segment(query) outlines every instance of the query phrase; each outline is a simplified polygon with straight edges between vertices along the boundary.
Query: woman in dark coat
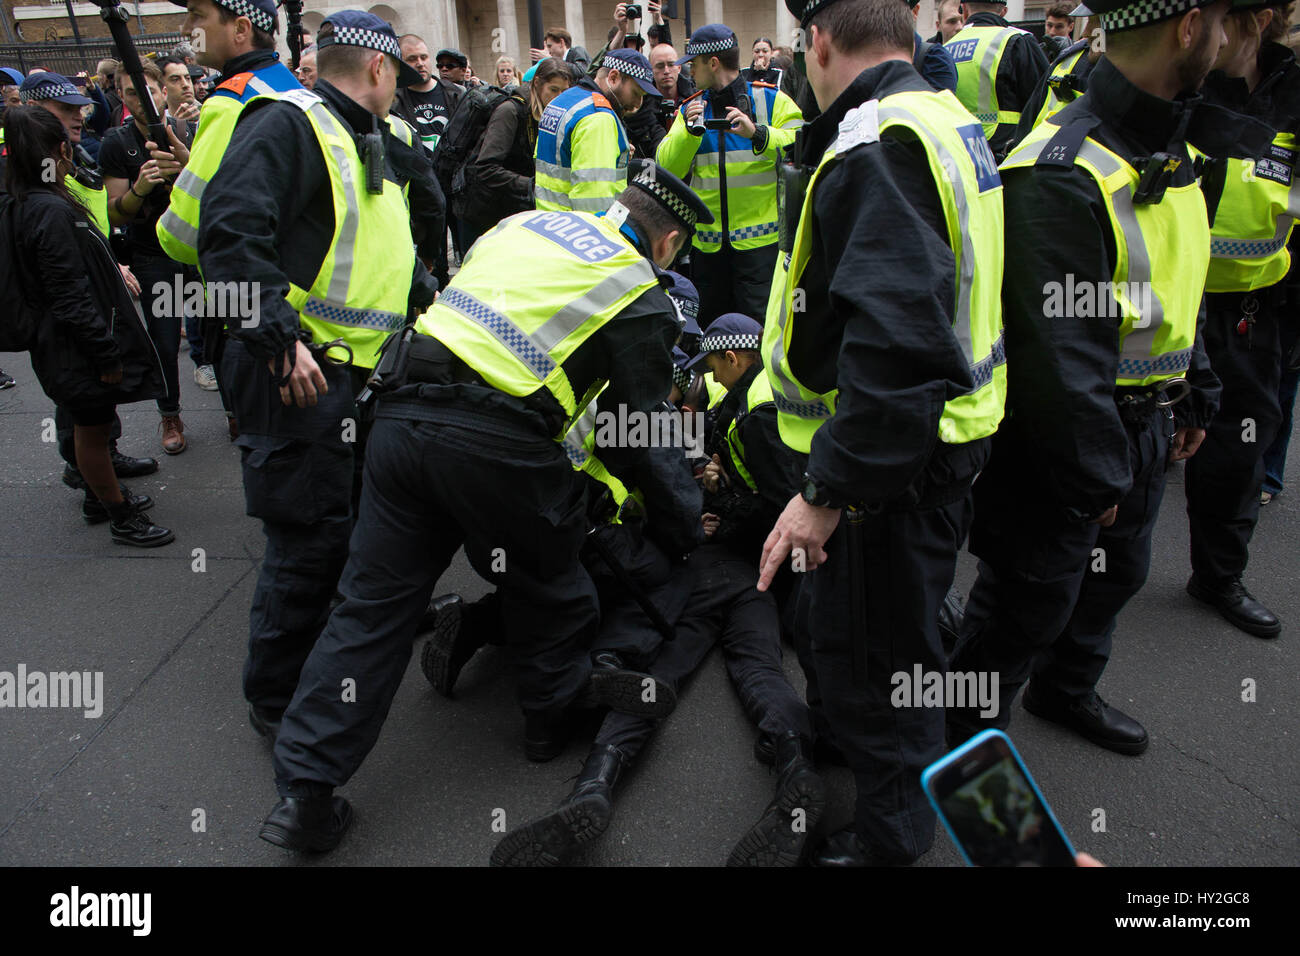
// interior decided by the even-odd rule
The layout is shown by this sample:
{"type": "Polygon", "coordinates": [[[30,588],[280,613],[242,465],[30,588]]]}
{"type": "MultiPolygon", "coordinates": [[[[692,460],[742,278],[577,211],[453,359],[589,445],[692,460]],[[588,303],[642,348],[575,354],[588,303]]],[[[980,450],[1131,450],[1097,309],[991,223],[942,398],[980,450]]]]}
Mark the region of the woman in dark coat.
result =
{"type": "Polygon", "coordinates": [[[82,515],[91,524],[108,520],[114,542],[144,547],[164,545],[175,539],[172,531],[152,524],[143,512],[154,503],[146,496],[131,495],[117,480],[110,457],[109,436],[117,404],[153,399],[164,392],[161,363],[105,239],[89,222],[87,213],[66,188],[64,179],[73,167],[72,148],[60,119],[38,106],[19,106],[6,110],[4,124],[7,149],[5,211],[14,231],[10,238],[13,269],[26,308],[36,321],[36,336],[30,350],[32,366],[46,395],[69,411],[73,420],[77,467],[89,485],[82,515]]]}
{"type": "Polygon", "coordinates": [[[514,91],[511,98],[499,104],[489,118],[476,157],[465,166],[463,188],[453,182],[452,210],[461,222],[463,247],[467,250],[479,236],[508,216],[533,209],[534,158],[538,121],[547,104],[571,85],[572,74],[568,66],[554,57],[544,57],[536,65],[531,83],[514,91]]]}

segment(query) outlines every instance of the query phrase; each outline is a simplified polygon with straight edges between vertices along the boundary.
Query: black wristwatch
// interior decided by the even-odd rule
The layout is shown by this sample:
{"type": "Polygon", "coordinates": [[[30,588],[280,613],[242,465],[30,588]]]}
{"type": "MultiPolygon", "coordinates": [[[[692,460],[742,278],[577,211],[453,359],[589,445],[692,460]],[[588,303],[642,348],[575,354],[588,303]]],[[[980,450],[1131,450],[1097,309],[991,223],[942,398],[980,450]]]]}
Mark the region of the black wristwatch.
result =
{"type": "Polygon", "coordinates": [[[802,479],[801,494],[804,501],[815,507],[836,507],[832,500],[832,495],[829,489],[822,485],[811,475],[805,472],[802,479]]]}

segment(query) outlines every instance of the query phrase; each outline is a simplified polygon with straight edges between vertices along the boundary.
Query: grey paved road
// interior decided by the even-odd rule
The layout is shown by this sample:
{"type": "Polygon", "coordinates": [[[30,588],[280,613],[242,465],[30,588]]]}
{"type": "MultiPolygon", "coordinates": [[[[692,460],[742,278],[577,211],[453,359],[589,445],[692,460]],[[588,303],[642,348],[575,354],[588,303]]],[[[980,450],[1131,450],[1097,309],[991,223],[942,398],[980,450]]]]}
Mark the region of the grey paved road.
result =
{"type": "MultiPolygon", "coordinates": [[[[0,709],[0,864],[225,865],[484,865],[495,843],[494,810],[512,827],[562,799],[586,751],[578,742],[552,764],[532,765],[523,758],[508,659],[500,652],[485,652],[465,671],[454,703],[434,694],[413,660],[376,750],[344,792],[358,811],[353,831],[336,853],[306,862],[256,839],[257,825],[275,801],[268,749],[248,726],[239,687],[248,609],[263,542],[258,524],[244,515],[237,452],[228,442],[218,399],[192,385],[192,364],[182,355],[183,402],[189,449],[177,458],[160,455],[157,413],[150,404],[125,407],[125,452],[163,457],[161,471],[134,484],[157,499],[156,518],[177,532],[176,544],[146,553],[112,545],[106,526],[87,528],[78,515],[78,496],[59,483],[61,463],[41,430],[52,409],[22,356],[4,354],[0,365],[21,381],[0,398],[0,669],[103,671],[105,704],[96,720],[65,710],[0,709]],[[206,572],[193,571],[194,548],[206,553],[206,572]],[[195,832],[196,809],[207,827],[195,832]]],[[[1150,582],[1122,616],[1102,694],[1146,723],[1153,745],[1138,759],[1101,751],[1016,708],[1011,733],[1068,833],[1080,847],[1115,865],[1295,865],[1300,862],[1300,692],[1300,465],[1292,464],[1293,491],[1265,509],[1248,582],[1287,624],[1280,640],[1262,641],[1236,631],[1182,593],[1189,570],[1180,474],[1175,474],[1160,522],[1150,582]],[[1257,683],[1257,701],[1241,701],[1246,678],[1257,683]],[[1094,832],[1097,809],[1105,812],[1105,832],[1094,832]]],[[[581,862],[604,865],[717,865],[769,798],[774,778],[750,756],[754,734],[735,701],[716,651],[686,690],[682,703],[621,788],[613,824],[581,862]]],[[[852,781],[840,770],[832,774],[831,824],[848,819],[852,781]]],[[[443,588],[477,596],[483,587],[462,560],[447,575],[443,588]]],[[[942,833],[922,865],[955,865],[959,857],[942,833]]],[[[958,582],[968,586],[974,568],[964,556],[958,582]]]]}

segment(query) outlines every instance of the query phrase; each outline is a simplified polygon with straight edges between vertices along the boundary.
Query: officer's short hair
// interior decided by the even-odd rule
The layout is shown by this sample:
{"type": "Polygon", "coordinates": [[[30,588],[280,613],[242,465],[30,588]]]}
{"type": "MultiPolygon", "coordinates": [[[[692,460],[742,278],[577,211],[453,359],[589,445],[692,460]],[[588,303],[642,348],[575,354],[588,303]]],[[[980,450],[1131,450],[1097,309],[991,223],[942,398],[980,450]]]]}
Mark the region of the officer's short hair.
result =
{"type": "Polygon", "coordinates": [[[716,56],[722,68],[729,70],[739,70],[740,66],[740,52],[738,48],[734,48],[709,55],[716,56]]]}
{"type": "MultiPolygon", "coordinates": [[[[275,50],[275,36],[279,30],[279,22],[278,11],[272,13],[272,30],[268,32],[254,26],[252,42],[254,49],[275,50]]],[[[216,8],[220,22],[224,25],[230,23],[240,15],[229,10],[220,4],[213,4],[216,8]]]]}
{"type": "Polygon", "coordinates": [[[616,200],[629,210],[629,218],[639,225],[650,241],[655,242],[673,230],[689,237],[687,227],[647,191],[635,186],[629,186],[620,193],[616,200]]]}
{"type": "Polygon", "coordinates": [[[376,54],[383,52],[373,48],[337,43],[333,43],[317,50],[317,72],[319,77],[327,79],[333,77],[355,75],[365,69],[366,65],[376,54]]]}
{"type": "Polygon", "coordinates": [[[910,58],[914,50],[915,20],[908,5],[897,0],[843,0],[825,7],[812,18],[810,25],[829,33],[832,45],[841,53],[855,53],[869,49],[907,52],[910,58]]]}

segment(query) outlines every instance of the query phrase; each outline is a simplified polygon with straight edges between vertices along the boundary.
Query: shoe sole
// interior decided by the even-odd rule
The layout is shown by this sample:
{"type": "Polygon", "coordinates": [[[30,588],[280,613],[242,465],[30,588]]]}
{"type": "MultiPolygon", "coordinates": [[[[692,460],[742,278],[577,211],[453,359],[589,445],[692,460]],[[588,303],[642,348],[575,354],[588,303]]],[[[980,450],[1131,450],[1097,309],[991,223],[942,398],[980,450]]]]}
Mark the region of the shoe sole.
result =
{"type": "Polygon", "coordinates": [[[350,827],[353,817],[351,806],[345,802],[342,824],[336,832],[328,837],[304,838],[302,834],[291,831],[277,824],[263,823],[259,831],[260,838],[281,848],[298,852],[323,853],[328,852],[336,848],[350,827]]]}
{"type": "Polygon", "coordinates": [[[459,635],[461,620],[460,605],[455,603],[439,614],[429,641],[424,646],[421,657],[421,670],[432,687],[441,695],[448,699],[452,698],[455,684],[464,665],[453,670],[451,662],[454,654],[456,639],[459,635]]]}
{"type": "Polygon", "coordinates": [[[610,821],[611,814],[608,802],[592,795],[567,803],[551,813],[507,834],[493,850],[490,860],[492,866],[537,867],[553,867],[562,865],[566,856],[577,845],[594,841],[604,833],[610,821]]]}
{"type": "Polygon", "coordinates": [[[147,541],[135,541],[121,538],[116,536],[112,539],[115,544],[129,546],[144,548],[153,548],[163,546],[172,543],[175,539],[174,532],[168,532],[167,536],[165,537],[147,541]]]}
{"type": "Polygon", "coordinates": [[[1046,709],[1028,697],[1022,697],[1022,705],[1026,711],[1042,719],[1056,724],[1077,734],[1095,745],[1123,755],[1132,756],[1140,755],[1149,748],[1149,736],[1141,741],[1134,743],[1119,742],[1093,734],[1081,728],[1068,717],[1064,717],[1046,709]]]}
{"type": "Polygon", "coordinates": [[[672,689],[658,680],[654,680],[654,699],[648,702],[644,698],[646,675],[631,671],[597,669],[592,671],[586,700],[596,706],[606,706],[615,711],[633,716],[652,718],[662,718],[672,713],[676,704],[676,697],[672,689]]]}
{"type": "Polygon", "coordinates": [[[826,798],[824,781],[809,768],[794,776],[758,821],[734,847],[727,861],[728,867],[795,867],[801,860],[808,840],[824,810],[826,798]],[[794,813],[803,809],[802,830],[796,830],[794,813]]]}
{"type": "Polygon", "coordinates": [[[163,446],[164,452],[169,455],[177,455],[183,453],[186,449],[188,445],[182,444],[179,448],[173,450],[163,446]]]}
{"type": "Polygon", "coordinates": [[[1213,608],[1226,620],[1239,630],[1257,637],[1266,639],[1277,637],[1281,632],[1282,628],[1280,620],[1276,625],[1268,626],[1252,625],[1232,617],[1214,598],[1211,592],[1204,590],[1197,584],[1190,582],[1186,588],[1187,593],[1196,600],[1213,608]]]}

